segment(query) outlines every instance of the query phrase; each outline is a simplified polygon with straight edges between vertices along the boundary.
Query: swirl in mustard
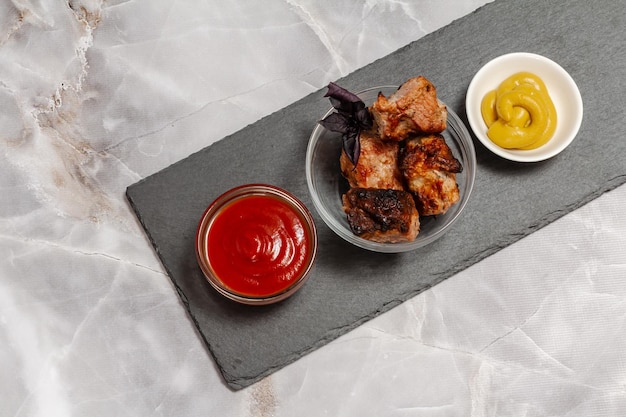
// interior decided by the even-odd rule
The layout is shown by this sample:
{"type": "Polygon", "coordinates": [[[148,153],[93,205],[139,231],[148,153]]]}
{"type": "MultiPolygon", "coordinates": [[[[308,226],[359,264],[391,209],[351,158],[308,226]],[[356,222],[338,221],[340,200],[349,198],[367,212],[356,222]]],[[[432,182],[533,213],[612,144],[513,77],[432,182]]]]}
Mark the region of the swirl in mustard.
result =
{"type": "Polygon", "coordinates": [[[481,101],[481,114],[488,128],[487,135],[495,144],[503,148],[512,149],[532,149],[542,146],[552,138],[556,129],[557,117],[556,109],[544,83],[537,75],[527,72],[519,72],[508,77],[494,90],[487,93],[481,101]]]}

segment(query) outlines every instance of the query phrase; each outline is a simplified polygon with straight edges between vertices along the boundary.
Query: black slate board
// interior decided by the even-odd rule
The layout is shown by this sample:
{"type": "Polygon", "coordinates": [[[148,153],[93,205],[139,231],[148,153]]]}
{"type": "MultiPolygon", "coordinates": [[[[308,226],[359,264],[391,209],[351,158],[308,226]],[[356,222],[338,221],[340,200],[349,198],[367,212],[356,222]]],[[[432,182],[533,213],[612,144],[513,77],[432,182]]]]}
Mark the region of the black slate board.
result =
{"type": "Polygon", "coordinates": [[[478,169],[474,192],[463,216],[448,234],[432,245],[411,253],[396,255],[375,254],[349,246],[331,232],[316,214],[320,246],[319,257],[312,278],[293,298],[269,307],[246,307],[223,299],[207,285],[195,261],[194,236],[197,223],[205,207],[224,190],[248,182],[272,183],[293,192],[314,212],[306,186],[304,164],[307,140],[318,118],[330,107],[322,89],[191,156],[129,187],[126,194],[228,385],[234,389],[245,387],[387,310],[546,225],[565,214],[626,181],[626,142],[623,125],[626,106],[622,80],[626,80],[626,9],[620,2],[560,1],[533,0],[522,3],[512,0],[499,0],[337,81],[354,92],[374,85],[398,84],[412,76],[423,74],[438,87],[438,96],[465,120],[464,97],[471,78],[482,65],[500,54],[518,51],[538,53],[559,62],[579,84],[586,112],[578,137],[566,151],[551,160],[534,164],[517,164],[497,158],[477,143],[478,169]]]}

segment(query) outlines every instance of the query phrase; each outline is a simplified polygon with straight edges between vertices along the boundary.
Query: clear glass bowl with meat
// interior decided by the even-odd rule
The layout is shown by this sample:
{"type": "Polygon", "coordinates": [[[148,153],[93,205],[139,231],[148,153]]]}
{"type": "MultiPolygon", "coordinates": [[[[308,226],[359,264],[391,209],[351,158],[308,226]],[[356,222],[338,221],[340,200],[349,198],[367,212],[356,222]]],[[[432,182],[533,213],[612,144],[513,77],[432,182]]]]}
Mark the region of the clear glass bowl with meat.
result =
{"type": "MultiPolygon", "coordinates": [[[[442,236],[460,216],[468,201],[474,184],[476,168],[476,154],[469,132],[457,115],[441,101],[432,108],[445,114],[444,131],[421,133],[411,132],[409,139],[386,137],[380,143],[376,138],[383,129],[388,110],[392,112],[396,102],[402,104],[404,92],[398,86],[381,86],[368,89],[356,94],[375,115],[373,129],[361,132],[360,155],[355,165],[346,157],[341,134],[333,132],[318,124],[311,133],[306,156],[306,171],[307,183],[316,211],[332,231],[345,240],[361,248],[377,252],[392,253],[411,251],[429,244],[442,236]],[[407,194],[411,195],[415,205],[407,204],[407,194]],[[447,190],[436,195],[432,196],[432,190],[447,190]]],[[[330,108],[322,120],[337,110],[330,108]]],[[[403,121],[402,130],[406,128],[403,121]]]]}

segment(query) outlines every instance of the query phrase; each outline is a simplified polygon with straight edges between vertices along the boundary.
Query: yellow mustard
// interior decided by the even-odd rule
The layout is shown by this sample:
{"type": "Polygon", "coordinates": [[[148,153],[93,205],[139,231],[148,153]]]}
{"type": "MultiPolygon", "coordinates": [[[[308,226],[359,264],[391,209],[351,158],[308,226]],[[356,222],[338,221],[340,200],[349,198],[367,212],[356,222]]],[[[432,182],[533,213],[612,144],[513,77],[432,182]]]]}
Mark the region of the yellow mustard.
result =
{"type": "Polygon", "coordinates": [[[537,75],[527,72],[519,72],[505,79],[496,89],[489,92],[485,95],[481,103],[481,114],[488,128],[487,135],[498,146],[509,149],[533,149],[543,145],[551,139],[555,132],[557,119],[556,109],[544,83],[537,75]]]}

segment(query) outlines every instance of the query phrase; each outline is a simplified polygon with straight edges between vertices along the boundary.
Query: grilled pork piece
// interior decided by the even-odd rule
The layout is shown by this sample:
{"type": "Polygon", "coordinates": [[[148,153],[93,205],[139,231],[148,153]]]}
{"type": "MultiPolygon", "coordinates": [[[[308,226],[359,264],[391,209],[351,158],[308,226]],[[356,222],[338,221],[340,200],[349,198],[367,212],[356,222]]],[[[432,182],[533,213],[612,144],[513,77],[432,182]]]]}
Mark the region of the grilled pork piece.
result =
{"type": "Polygon", "coordinates": [[[343,150],[340,159],[340,163],[342,174],[348,181],[351,187],[369,188],[392,189],[403,190],[402,176],[398,166],[398,158],[399,146],[398,142],[381,141],[373,132],[362,131],[360,135],[360,155],[355,167],[343,150]]]}
{"type": "Polygon", "coordinates": [[[421,215],[432,215],[443,214],[455,203],[459,200],[459,190],[456,181],[456,173],[462,172],[462,167],[460,163],[453,155],[442,135],[437,134],[408,139],[400,159],[400,169],[404,177],[409,191],[414,195],[416,205],[421,215]]]}
{"type": "Polygon", "coordinates": [[[412,197],[409,192],[389,189],[352,188],[343,195],[343,208],[347,215],[347,219],[353,233],[363,238],[374,241],[391,243],[413,241],[420,230],[419,215],[412,197]]]}
{"type": "Polygon", "coordinates": [[[438,101],[435,86],[423,76],[419,76],[410,79],[403,83],[398,90],[387,98],[381,93],[370,108],[370,112],[373,118],[380,137],[384,140],[402,141],[412,134],[439,133],[445,130],[447,122],[447,109],[445,105],[438,101]]]}

